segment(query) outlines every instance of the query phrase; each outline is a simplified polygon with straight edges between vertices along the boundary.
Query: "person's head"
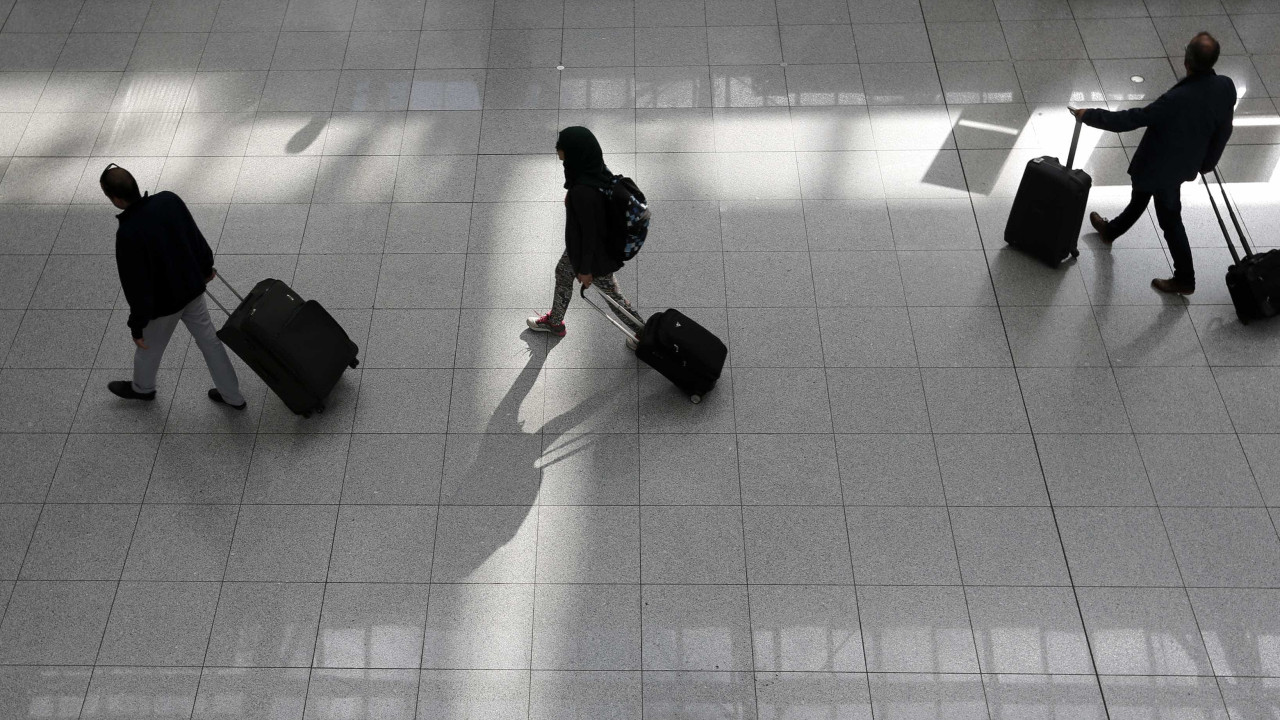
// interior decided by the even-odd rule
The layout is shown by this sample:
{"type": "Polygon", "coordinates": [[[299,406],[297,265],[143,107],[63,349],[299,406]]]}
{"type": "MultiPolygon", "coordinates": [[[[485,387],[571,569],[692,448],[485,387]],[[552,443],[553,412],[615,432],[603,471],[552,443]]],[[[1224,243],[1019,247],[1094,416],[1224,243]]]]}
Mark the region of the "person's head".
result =
{"type": "Polygon", "coordinates": [[[113,163],[103,171],[100,177],[100,185],[107,198],[118,208],[123,210],[133,203],[140,199],[141,195],[135,178],[126,170],[113,163]]]}
{"type": "Polygon", "coordinates": [[[1184,57],[1184,66],[1188,75],[1197,75],[1207,72],[1212,69],[1220,54],[1220,44],[1209,32],[1200,32],[1192,38],[1186,47],[1184,57]]]}
{"type": "Polygon", "coordinates": [[[565,182],[564,187],[568,189],[579,183],[598,185],[606,183],[611,176],[605,164],[602,149],[594,134],[587,127],[573,126],[560,130],[555,147],[564,167],[565,182]]]}

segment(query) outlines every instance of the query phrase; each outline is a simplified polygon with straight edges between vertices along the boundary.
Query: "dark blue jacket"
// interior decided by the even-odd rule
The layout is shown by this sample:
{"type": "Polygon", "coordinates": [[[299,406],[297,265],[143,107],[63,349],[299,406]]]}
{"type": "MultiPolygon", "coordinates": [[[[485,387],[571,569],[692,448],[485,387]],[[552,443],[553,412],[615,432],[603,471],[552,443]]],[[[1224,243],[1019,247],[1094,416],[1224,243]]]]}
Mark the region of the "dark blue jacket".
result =
{"type": "Polygon", "coordinates": [[[128,323],[134,338],[141,338],[145,327],[150,320],[178,312],[204,292],[206,283],[213,275],[213,253],[183,201],[175,193],[164,191],[152,196],[144,196],[118,215],[115,253],[119,275],[130,310],[128,323]]]}
{"type": "Polygon", "coordinates": [[[1210,71],[1181,79],[1175,86],[1145,107],[1115,112],[1092,108],[1084,113],[1083,122],[1093,127],[1114,132],[1126,132],[1142,127],[1148,128],[1134,153],[1128,171],[1136,188],[1149,191],[1194,180],[1198,173],[1210,171],[1218,162],[1232,131],[1233,111],[1238,96],[1231,78],[1210,71]]]}

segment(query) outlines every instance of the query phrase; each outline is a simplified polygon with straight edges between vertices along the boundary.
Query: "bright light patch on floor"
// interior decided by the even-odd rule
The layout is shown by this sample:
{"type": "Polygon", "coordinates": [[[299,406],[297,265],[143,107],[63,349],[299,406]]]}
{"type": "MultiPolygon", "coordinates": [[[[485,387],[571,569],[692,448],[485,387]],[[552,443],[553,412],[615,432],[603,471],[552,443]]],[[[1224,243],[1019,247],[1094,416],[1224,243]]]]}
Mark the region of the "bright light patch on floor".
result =
{"type": "Polygon", "coordinates": [[[1248,116],[1240,117],[1238,116],[1233,119],[1233,127],[1259,127],[1280,126],[1280,116],[1248,116]]]}
{"type": "Polygon", "coordinates": [[[994,132],[1014,136],[1019,135],[1019,130],[1017,129],[991,123],[962,119],[956,123],[960,126],[983,131],[994,132]]]}

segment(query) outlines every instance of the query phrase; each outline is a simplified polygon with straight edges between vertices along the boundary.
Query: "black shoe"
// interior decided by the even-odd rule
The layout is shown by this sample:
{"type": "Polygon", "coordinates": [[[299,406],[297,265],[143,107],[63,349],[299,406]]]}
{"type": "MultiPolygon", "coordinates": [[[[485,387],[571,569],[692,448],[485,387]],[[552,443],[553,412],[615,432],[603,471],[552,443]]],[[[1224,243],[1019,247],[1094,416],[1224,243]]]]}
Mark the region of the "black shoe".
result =
{"type": "Polygon", "coordinates": [[[144,393],[140,393],[133,390],[131,381],[112,381],[108,383],[108,387],[109,391],[120,398],[132,400],[150,401],[154,401],[156,397],[156,392],[144,393]]]}
{"type": "Polygon", "coordinates": [[[1194,283],[1176,278],[1165,279],[1157,278],[1152,280],[1151,285],[1157,290],[1165,293],[1183,295],[1190,295],[1194,293],[1195,289],[1194,283]]]}
{"type": "Polygon", "coordinates": [[[213,401],[227,406],[233,409],[240,411],[244,410],[247,406],[247,401],[238,405],[232,405],[225,400],[217,389],[215,388],[208,391],[208,397],[213,401]]]}
{"type": "Polygon", "coordinates": [[[1115,239],[1108,231],[1108,220],[1096,212],[1091,212],[1089,216],[1090,223],[1103,242],[1109,244],[1113,243],[1115,239]]]}

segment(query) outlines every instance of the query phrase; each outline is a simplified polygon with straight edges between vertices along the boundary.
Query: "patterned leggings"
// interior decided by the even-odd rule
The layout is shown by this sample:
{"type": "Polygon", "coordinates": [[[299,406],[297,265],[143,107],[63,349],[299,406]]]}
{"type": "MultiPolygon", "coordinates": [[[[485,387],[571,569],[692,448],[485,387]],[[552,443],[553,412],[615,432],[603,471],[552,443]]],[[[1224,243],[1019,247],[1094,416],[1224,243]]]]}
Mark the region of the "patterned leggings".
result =
{"type": "MultiPolygon", "coordinates": [[[[555,269],[555,288],[553,302],[549,320],[553,323],[562,323],[566,311],[573,296],[576,274],[566,251],[562,256],[555,269]]],[[[593,277],[593,284],[615,301],[625,308],[631,309],[631,305],[620,292],[613,274],[593,277]]],[[[638,324],[635,319],[610,307],[626,325],[638,331],[643,330],[643,326],[638,324]]]]}

